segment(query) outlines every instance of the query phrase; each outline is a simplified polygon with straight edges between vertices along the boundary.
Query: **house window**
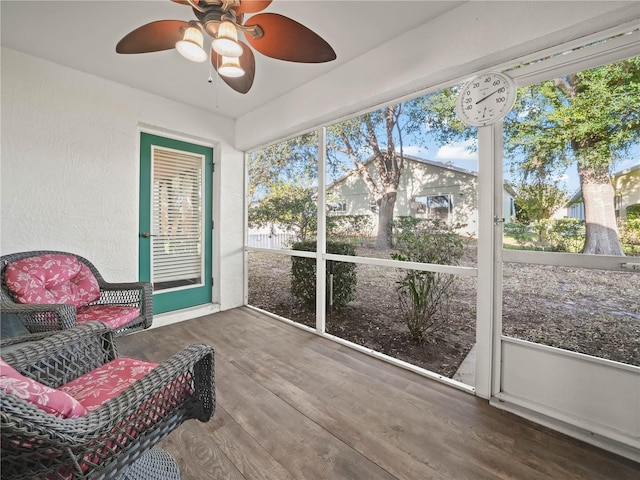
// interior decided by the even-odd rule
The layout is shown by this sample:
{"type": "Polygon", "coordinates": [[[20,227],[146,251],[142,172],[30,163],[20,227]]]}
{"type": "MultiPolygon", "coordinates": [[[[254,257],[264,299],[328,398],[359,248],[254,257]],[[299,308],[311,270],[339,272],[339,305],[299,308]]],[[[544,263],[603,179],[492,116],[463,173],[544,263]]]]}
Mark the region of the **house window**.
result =
{"type": "Polygon", "coordinates": [[[427,195],[414,197],[411,203],[411,207],[415,216],[427,218],[435,218],[447,221],[449,220],[453,210],[453,200],[451,194],[444,194],[442,195],[427,195]]]}
{"type": "Polygon", "coordinates": [[[615,212],[616,218],[620,218],[622,206],[622,195],[620,194],[616,194],[614,198],[615,212]]]}
{"type": "Polygon", "coordinates": [[[333,215],[343,215],[347,213],[347,206],[346,202],[331,202],[327,204],[327,210],[328,214],[333,215]]]}

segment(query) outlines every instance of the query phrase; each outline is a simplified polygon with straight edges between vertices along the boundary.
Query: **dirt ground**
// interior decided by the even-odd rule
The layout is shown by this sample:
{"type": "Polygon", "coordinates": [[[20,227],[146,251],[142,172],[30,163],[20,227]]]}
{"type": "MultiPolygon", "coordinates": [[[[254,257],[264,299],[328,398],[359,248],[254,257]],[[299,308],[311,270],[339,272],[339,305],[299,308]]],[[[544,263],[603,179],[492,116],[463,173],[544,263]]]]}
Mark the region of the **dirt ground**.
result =
{"type": "MultiPolygon", "coordinates": [[[[608,272],[595,270],[522,264],[505,264],[503,270],[503,334],[509,336],[640,366],[640,273],[608,272]]],[[[327,331],[336,336],[449,377],[453,375],[475,342],[477,283],[485,279],[458,276],[454,285],[455,291],[450,307],[448,320],[421,345],[413,343],[400,314],[395,286],[400,274],[397,269],[367,265],[357,265],[358,282],[355,300],[345,307],[327,313],[327,331]]],[[[306,310],[291,294],[291,259],[286,256],[251,251],[249,259],[249,304],[309,326],[315,326],[315,312],[306,310]]],[[[390,258],[390,252],[359,248],[358,255],[390,258]]],[[[461,264],[472,267],[475,263],[475,251],[471,248],[461,264]]]]}

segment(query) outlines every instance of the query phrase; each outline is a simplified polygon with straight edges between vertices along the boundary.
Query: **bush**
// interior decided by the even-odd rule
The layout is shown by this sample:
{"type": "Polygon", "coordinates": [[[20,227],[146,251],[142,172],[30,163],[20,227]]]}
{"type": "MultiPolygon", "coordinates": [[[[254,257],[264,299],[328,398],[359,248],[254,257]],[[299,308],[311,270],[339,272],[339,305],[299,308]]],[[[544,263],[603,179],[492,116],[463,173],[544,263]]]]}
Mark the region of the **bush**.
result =
{"type": "Polygon", "coordinates": [[[626,207],[626,212],[628,221],[629,220],[636,220],[640,219],[640,204],[633,204],[626,207]]]}
{"type": "Polygon", "coordinates": [[[554,219],[546,220],[545,237],[545,241],[551,246],[551,250],[561,252],[570,252],[577,253],[583,250],[586,234],[586,225],[584,221],[577,219],[566,218],[564,219],[554,219]]]}
{"type": "Polygon", "coordinates": [[[533,229],[527,224],[519,222],[515,222],[511,223],[504,223],[503,228],[504,236],[512,238],[516,241],[517,244],[523,246],[532,244],[535,238],[535,233],[533,229]]]}
{"type": "Polygon", "coordinates": [[[518,245],[526,249],[551,251],[560,252],[578,252],[582,251],[586,234],[584,221],[576,219],[564,218],[566,219],[547,219],[539,220],[527,225],[519,222],[504,224],[504,235],[514,239],[518,245]]]}
{"type": "Polygon", "coordinates": [[[640,256],[640,216],[636,218],[630,218],[624,221],[620,222],[619,231],[620,238],[622,245],[625,254],[631,256],[640,256]]]}
{"type": "Polygon", "coordinates": [[[349,240],[361,241],[372,236],[374,227],[372,215],[330,215],[326,217],[327,225],[327,236],[331,238],[338,238],[346,241],[349,240]]]}
{"type": "MultiPolygon", "coordinates": [[[[449,300],[453,293],[454,275],[436,272],[404,269],[398,269],[400,278],[396,283],[401,314],[409,330],[412,340],[418,344],[422,344],[428,335],[433,333],[449,321],[449,300]]],[[[410,220],[405,217],[394,222],[395,239],[397,252],[390,256],[395,260],[446,265],[457,265],[464,252],[465,240],[454,231],[461,225],[451,225],[436,219],[414,219],[410,220]]]]}
{"type": "MultiPolygon", "coordinates": [[[[326,285],[327,293],[327,306],[330,301],[329,295],[330,289],[331,273],[333,277],[333,307],[338,308],[347,304],[355,299],[357,282],[356,267],[354,263],[339,262],[328,260],[327,265],[326,285]]],[[[292,265],[291,276],[292,274],[291,291],[293,296],[301,301],[306,306],[310,308],[315,307],[316,297],[316,258],[296,257],[291,257],[292,265]]],[[[355,256],[355,248],[349,244],[337,242],[327,242],[327,253],[355,256]]],[[[316,241],[305,241],[292,244],[293,250],[310,251],[316,252],[316,241]]]]}

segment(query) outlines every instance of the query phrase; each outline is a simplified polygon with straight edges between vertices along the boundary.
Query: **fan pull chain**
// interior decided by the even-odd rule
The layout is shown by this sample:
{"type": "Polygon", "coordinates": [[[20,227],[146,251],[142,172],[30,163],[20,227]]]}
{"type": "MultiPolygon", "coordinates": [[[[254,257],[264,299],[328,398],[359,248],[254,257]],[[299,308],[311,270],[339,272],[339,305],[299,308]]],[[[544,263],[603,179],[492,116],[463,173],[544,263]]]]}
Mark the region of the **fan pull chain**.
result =
{"type": "MultiPolygon", "coordinates": [[[[218,88],[219,82],[219,75],[216,74],[215,99],[216,110],[217,109],[219,109],[219,97],[218,93],[219,87],[218,88]]],[[[220,57],[216,54],[216,73],[219,68],[219,61],[220,57]]],[[[210,78],[212,74],[212,65],[211,62],[209,66],[210,70],[210,78]]]]}

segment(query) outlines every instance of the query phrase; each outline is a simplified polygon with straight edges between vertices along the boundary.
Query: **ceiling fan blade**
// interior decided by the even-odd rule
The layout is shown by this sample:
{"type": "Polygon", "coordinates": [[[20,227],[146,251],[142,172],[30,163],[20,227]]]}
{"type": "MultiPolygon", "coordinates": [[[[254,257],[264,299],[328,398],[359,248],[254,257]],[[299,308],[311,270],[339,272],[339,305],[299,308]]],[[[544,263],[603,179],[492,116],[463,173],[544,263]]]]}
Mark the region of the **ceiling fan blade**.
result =
{"type": "MultiPolygon", "coordinates": [[[[180,4],[189,6],[191,4],[185,0],[172,0],[173,2],[178,3],[180,4]]],[[[199,2],[199,0],[193,0],[193,3],[198,4],[199,2]]]]}
{"type": "MultiPolygon", "coordinates": [[[[237,92],[245,94],[251,89],[255,75],[255,58],[251,48],[243,42],[239,42],[243,48],[243,53],[239,58],[239,62],[245,73],[242,77],[231,78],[220,75],[224,82],[237,92]]],[[[211,52],[211,61],[213,66],[216,71],[218,70],[218,66],[223,58],[212,49],[211,52]]]]}
{"type": "Polygon", "coordinates": [[[128,34],[119,41],[116,47],[116,53],[126,54],[145,53],[166,50],[174,48],[177,41],[181,40],[183,35],[180,28],[188,26],[188,22],[177,20],[162,20],[149,23],[137,28],[128,34]]]}
{"type": "Polygon", "coordinates": [[[256,13],[263,10],[269,6],[272,2],[272,0],[242,0],[239,6],[235,8],[236,13],[249,14],[256,13]]]}
{"type": "Polygon", "coordinates": [[[283,15],[272,13],[262,13],[252,17],[246,22],[245,26],[259,25],[265,33],[263,37],[255,39],[249,34],[244,35],[248,42],[259,52],[272,58],[293,62],[312,63],[319,63],[331,61],[337,58],[335,52],[327,42],[314,32],[305,26],[283,15]]]}

